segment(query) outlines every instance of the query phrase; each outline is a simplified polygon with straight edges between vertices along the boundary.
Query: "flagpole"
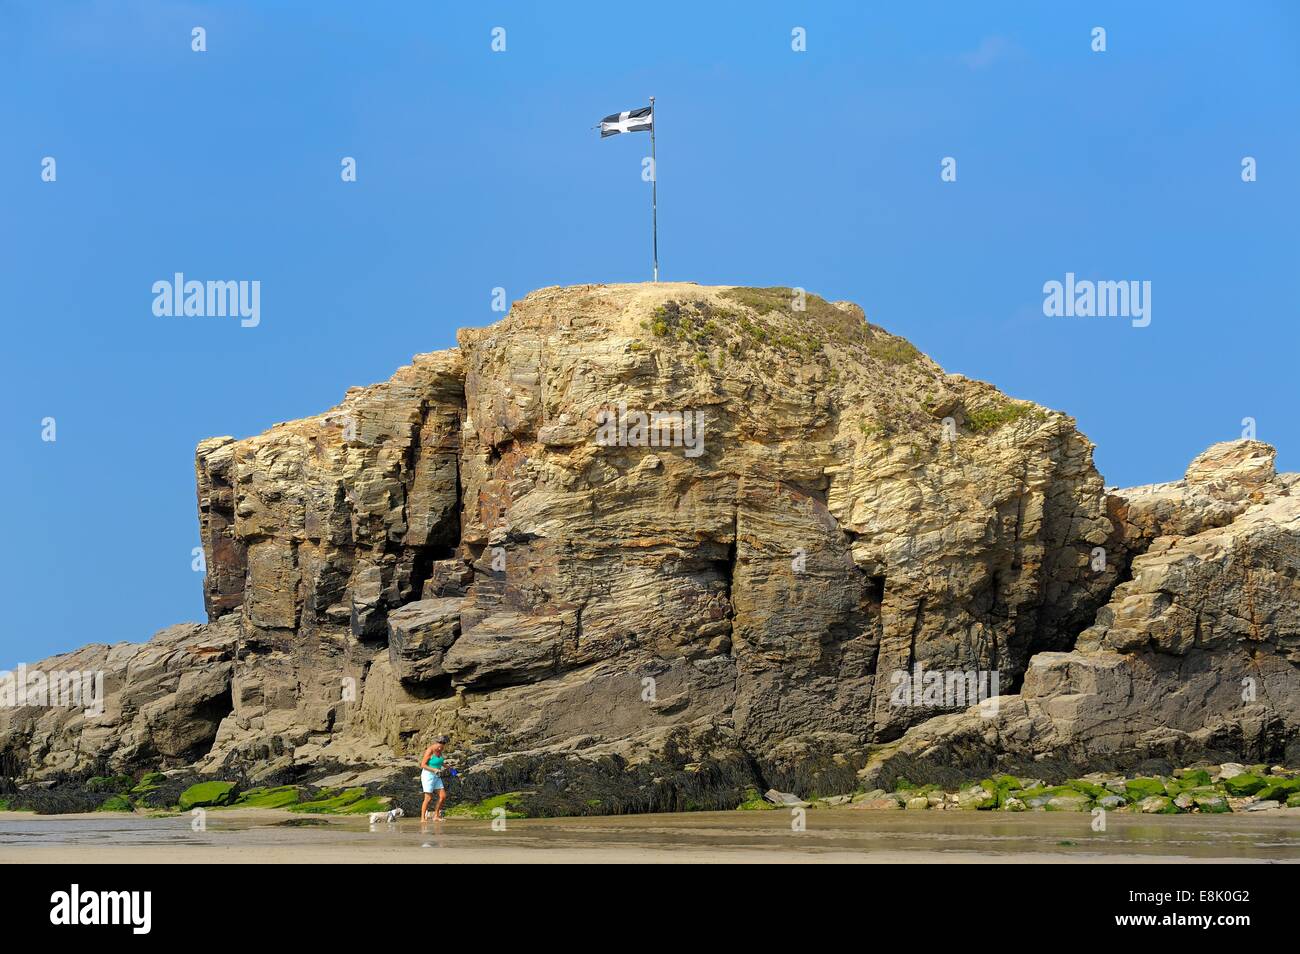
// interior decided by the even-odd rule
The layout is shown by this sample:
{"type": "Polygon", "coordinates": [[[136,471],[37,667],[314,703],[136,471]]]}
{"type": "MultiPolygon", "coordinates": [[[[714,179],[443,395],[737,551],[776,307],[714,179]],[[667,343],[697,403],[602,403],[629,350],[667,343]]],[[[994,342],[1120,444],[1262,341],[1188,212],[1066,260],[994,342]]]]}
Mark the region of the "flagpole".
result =
{"type": "Polygon", "coordinates": [[[654,109],[655,96],[649,96],[651,111],[651,123],[652,165],[653,174],[652,181],[652,238],[653,260],[653,281],[658,282],[657,237],[657,160],[655,150],[655,135],[656,117],[654,109]]]}

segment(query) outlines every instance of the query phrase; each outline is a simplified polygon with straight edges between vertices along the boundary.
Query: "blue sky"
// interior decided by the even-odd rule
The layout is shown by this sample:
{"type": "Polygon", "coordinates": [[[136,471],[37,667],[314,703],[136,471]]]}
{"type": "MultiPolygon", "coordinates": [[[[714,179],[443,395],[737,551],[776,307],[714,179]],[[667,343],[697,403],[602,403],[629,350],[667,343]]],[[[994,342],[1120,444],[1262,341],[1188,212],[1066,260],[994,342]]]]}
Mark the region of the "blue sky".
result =
{"type": "Polygon", "coordinates": [[[7,520],[0,572],[5,609],[0,668],[94,641],[143,640],[164,625],[202,618],[201,581],[189,565],[197,541],[193,446],[206,435],[247,435],[335,404],[348,386],[383,380],[415,353],[453,346],[456,327],[490,324],[493,287],[516,299],[537,286],[649,278],[648,185],[640,180],[644,134],[600,140],[590,127],[603,115],[657,98],[661,277],[720,284],[793,285],[862,304],[872,321],[908,338],[946,367],[1075,415],[1109,484],[1173,480],[1208,443],[1240,436],[1242,417],[1253,417],[1285,469],[1300,469],[1300,426],[1296,420],[1297,211],[1300,207],[1300,5],[1285,3],[713,3],[595,4],[0,2],[0,274],[4,289],[0,494],[7,520]],[[1139,330],[1122,319],[1044,318],[1042,284],[1071,271],[1081,278],[1152,281],[1152,324],[1139,330]],[[151,285],[179,270],[194,278],[260,280],[262,323],[154,317],[151,285]],[[340,181],[341,157],[357,158],[358,182],[340,181]],[[940,182],[942,157],[957,158],[957,182],[940,182]],[[1241,181],[1242,157],[1257,158],[1258,182],[1241,181]],[[207,52],[191,51],[192,27],[207,29],[207,52]],[[1107,52],[1091,51],[1092,27],[1106,28],[1107,52]],[[57,442],[41,441],[41,420],[57,419],[57,442]],[[43,157],[56,158],[57,181],[41,181],[43,157]],[[807,30],[807,51],[790,49],[795,26],[807,30]],[[495,26],[506,28],[506,52],[490,49],[495,26]]]}

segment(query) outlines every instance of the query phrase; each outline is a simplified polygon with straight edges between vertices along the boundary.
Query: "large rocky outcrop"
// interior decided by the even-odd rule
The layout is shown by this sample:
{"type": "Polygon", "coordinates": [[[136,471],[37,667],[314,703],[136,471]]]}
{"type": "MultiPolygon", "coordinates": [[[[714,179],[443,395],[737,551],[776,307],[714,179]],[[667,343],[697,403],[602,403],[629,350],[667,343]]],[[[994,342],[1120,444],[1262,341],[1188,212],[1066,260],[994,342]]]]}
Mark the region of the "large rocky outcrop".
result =
{"type": "Polygon", "coordinates": [[[206,755],[231,707],[231,680],[239,629],[238,616],[230,615],[208,625],[182,624],[165,629],[145,644],[92,645],[42,661],[27,672],[9,673],[0,689],[0,754],[7,777],[53,777],[107,764],[123,767],[190,764],[206,755]],[[48,677],[38,683],[34,673],[48,677]]]}
{"type": "MultiPolygon", "coordinates": [[[[22,712],[0,713],[0,748],[30,776],[108,762],[112,769],[197,758],[203,770],[265,775],[327,763],[393,764],[441,732],[484,778],[507,777],[513,787],[564,787],[565,765],[580,789],[599,765],[610,787],[680,776],[693,794],[734,786],[748,772],[759,782],[850,784],[859,766],[879,774],[894,760],[1069,756],[1087,760],[1107,738],[1111,754],[1149,750],[1143,719],[1170,732],[1206,733],[1277,752],[1294,735],[1294,715],[1275,694],[1294,680],[1296,526],[1287,477],[1277,477],[1265,445],[1239,442],[1207,451],[1180,483],[1108,495],[1073,420],[944,371],[905,342],[867,323],[859,308],[782,290],[667,284],[542,289],[493,327],[461,331],[457,349],[417,357],[385,384],[353,389],[333,411],[246,439],[204,440],[195,459],[210,622],[192,632],[226,648],[224,658],[189,662],[228,707],[213,726],[210,705],[194,745],[90,747],[68,721],[55,739],[22,712]],[[1224,696],[1189,691],[1174,722],[1163,700],[1130,699],[1126,718],[1085,731],[1063,714],[1107,678],[1132,686],[1201,672],[1227,686],[1241,665],[1260,677],[1250,730],[1224,696]],[[949,698],[898,696],[903,672],[997,673],[1003,730],[976,723],[949,698]],[[660,413],[650,434],[677,440],[639,440],[637,412],[660,413]]],[[[171,630],[144,646],[114,647],[104,665],[130,671],[136,656],[177,642],[171,630]]],[[[169,708],[179,720],[194,707],[174,689],[169,708]]],[[[675,802],[659,797],[619,803],[659,808],[675,802]]]]}
{"type": "Polygon", "coordinates": [[[1120,584],[1071,652],[1050,652],[1033,657],[1020,694],[998,699],[998,705],[942,716],[908,732],[900,741],[877,750],[861,775],[868,784],[904,770],[916,776],[946,766],[992,769],[1052,761],[1096,767],[1135,767],[1148,760],[1176,762],[1223,755],[1256,760],[1300,761],[1300,494],[1300,474],[1276,475],[1273,448],[1252,440],[1217,444],[1192,462],[1183,481],[1117,492],[1116,515],[1126,539],[1143,543],[1143,551],[1133,559],[1130,578],[1120,584]]]}

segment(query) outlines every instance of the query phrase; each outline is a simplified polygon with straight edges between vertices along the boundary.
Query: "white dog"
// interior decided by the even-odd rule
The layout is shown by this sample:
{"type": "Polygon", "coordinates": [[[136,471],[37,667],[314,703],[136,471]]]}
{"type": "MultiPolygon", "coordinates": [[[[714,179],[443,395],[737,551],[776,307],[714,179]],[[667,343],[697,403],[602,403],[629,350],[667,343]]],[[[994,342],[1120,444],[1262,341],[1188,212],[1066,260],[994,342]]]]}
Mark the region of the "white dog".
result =
{"type": "Polygon", "coordinates": [[[368,817],[370,825],[374,825],[381,821],[385,821],[389,824],[393,824],[399,818],[404,816],[404,812],[402,808],[398,807],[386,812],[378,812],[370,813],[368,817]]]}

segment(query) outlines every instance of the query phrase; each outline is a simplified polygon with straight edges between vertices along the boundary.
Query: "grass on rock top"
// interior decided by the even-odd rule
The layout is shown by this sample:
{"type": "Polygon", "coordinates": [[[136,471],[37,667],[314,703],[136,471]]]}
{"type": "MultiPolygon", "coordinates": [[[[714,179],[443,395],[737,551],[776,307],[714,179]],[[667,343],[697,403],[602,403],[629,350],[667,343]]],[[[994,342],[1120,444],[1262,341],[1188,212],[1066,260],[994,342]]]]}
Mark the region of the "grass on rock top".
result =
{"type": "Polygon", "coordinates": [[[966,410],[966,427],[974,433],[984,433],[992,431],[1004,425],[1032,416],[1037,420],[1046,417],[1045,412],[1029,403],[1020,403],[1002,398],[989,404],[978,406],[966,410]]]}
{"type": "Polygon", "coordinates": [[[828,335],[841,340],[860,340],[868,330],[868,325],[863,321],[857,320],[851,313],[828,302],[819,296],[805,292],[801,295],[795,289],[787,287],[768,287],[764,288],[742,287],[729,289],[720,292],[720,296],[745,306],[761,317],[774,314],[800,318],[811,322],[823,329],[828,335]],[[801,299],[804,310],[797,311],[794,304],[801,299]]]}
{"type": "Polygon", "coordinates": [[[753,348],[771,347],[811,356],[819,354],[827,341],[866,347],[869,354],[884,364],[904,364],[914,362],[921,354],[913,345],[865,322],[852,311],[832,304],[818,296],[784,287],[763,288],[728,288],[718,296],[736,304],[736,308],[717,305],[708,300],[670,300],[656,308],[650,320],[641,324],[655,336],[697,348],[695,362],[703,366],[710,364],[708,348],[721,349],[720,362],[728,355],[738,356],[753,348]]]}

